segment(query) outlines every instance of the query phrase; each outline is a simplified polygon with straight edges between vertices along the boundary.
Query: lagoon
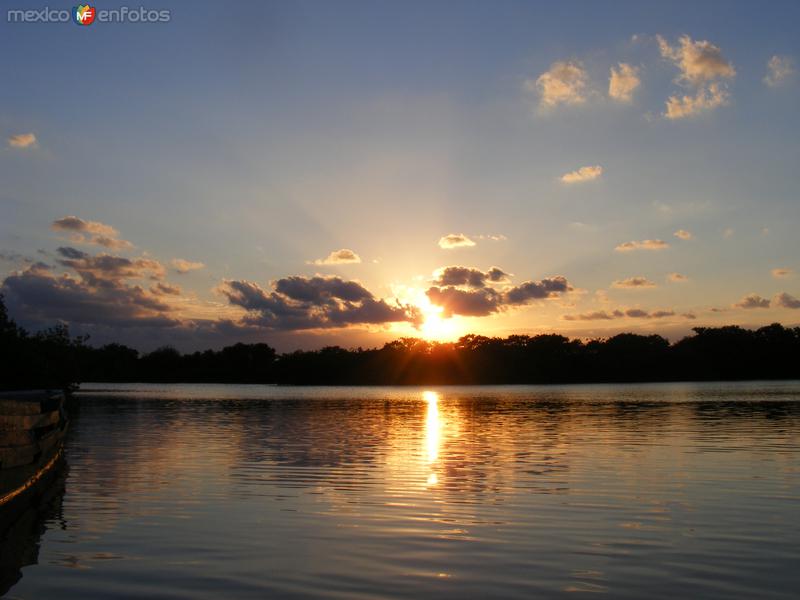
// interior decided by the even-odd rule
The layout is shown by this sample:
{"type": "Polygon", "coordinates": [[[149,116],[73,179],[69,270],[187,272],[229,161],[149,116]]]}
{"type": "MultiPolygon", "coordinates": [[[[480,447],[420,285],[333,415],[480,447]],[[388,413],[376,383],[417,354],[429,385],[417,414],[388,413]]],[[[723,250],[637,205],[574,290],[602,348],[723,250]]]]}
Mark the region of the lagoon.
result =
{"type": "MultiPolygon", "coordinates": [[[[772,382],[546,386],[398,387],[292,387],[249,385],[83,384],[66,445],[66,459],[57,492],[29,529],[21,576],[7,597],[28,599],[237,598],[560,598],[586,592],[616,598],[796,598],[800,582],[800,382],[772,382]]],[[[3,540],[4,573],[15,570],[7,558],[21,540],[3,540]]]]}

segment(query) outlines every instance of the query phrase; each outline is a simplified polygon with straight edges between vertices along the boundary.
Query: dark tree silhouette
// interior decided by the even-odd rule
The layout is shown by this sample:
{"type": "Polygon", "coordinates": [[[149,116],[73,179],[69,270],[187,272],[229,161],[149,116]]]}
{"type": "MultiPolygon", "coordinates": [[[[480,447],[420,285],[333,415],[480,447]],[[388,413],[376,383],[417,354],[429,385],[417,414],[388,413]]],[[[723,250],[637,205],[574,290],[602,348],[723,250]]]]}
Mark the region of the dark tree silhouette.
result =
{"type": "Polygon", "coordinates": [[[737,326],[694,328],[694,334],[671,345],[661,336],[624,333],[605,339],[583,341],[554,334],[514,335],[504,338],[467,335],[452,343],[436,343],[414,338],[402,338],[373,349],[345,349],[335,345],[312,351],[297,351],[279,355],[268,344],[236,344],[221,349],[183,354],[169,346],[144,354],[118,343],[97,348],[86,345],[86,338],[72,338],[63,324],[30,336],[9,318],[0,296],[0,370],[3,388],[55,387],[67,389],[79,381],[116,382],[215,382],[353,385],[492,384],[671,381],[682,380],[800,379],[800,328],[786,328],[777,323],[751,331],[737,326]]]}

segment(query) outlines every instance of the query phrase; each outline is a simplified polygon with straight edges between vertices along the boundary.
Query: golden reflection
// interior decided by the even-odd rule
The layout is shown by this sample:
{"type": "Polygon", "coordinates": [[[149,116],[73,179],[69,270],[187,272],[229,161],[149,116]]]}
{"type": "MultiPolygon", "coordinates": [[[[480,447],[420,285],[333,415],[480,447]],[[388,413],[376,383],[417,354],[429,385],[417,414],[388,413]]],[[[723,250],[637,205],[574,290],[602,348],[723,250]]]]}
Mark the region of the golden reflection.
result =
{"type": "Polygon", "coordinates": [[[438,482],[438,477],[434,469],[438,459],[441,440],[442,421],[440,417],[438,404],[439,396],[437,392],[433,391],[423,391],[423,398],[427,404],[427,408],[425,428],[425,438],[427,463],[428,467],[431,471],[428,476],[427,481],[427,486],[435,486],[438,482]]]}

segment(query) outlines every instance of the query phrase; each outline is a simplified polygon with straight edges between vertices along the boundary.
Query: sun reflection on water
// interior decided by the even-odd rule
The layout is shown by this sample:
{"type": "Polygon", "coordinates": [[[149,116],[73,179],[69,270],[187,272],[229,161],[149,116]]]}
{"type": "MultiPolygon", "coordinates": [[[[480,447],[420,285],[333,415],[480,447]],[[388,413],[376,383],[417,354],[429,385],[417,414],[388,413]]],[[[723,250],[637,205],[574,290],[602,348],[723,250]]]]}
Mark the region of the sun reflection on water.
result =
{"type": "Polygon", "coordinates": [[[425,427],[425,439],[427,466],[430,471],[427,480],[427,486],[435,486],[438,482],[438,477],[435,471],[436,463],[438,459],[441,440],[442,423],[439,412],[439,394],[434,391],[423,391],[423,398],[427,405],[427,409],[425,427]]]}

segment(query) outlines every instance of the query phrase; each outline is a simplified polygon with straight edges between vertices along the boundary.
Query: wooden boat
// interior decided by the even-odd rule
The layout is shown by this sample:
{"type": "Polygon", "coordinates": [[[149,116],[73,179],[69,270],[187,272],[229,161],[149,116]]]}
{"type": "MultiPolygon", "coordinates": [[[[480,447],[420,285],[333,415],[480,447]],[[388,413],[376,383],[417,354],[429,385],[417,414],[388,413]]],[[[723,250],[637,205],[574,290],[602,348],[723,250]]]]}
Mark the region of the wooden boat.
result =
{"type": "Polygon", "coordinates": [[[24,509],[31,496],[47,481],[62,457],[64,439],[68,426],[64,394],[44,391],[0,392],[0,525],[12,517],[16,507],[24,509]]]}

